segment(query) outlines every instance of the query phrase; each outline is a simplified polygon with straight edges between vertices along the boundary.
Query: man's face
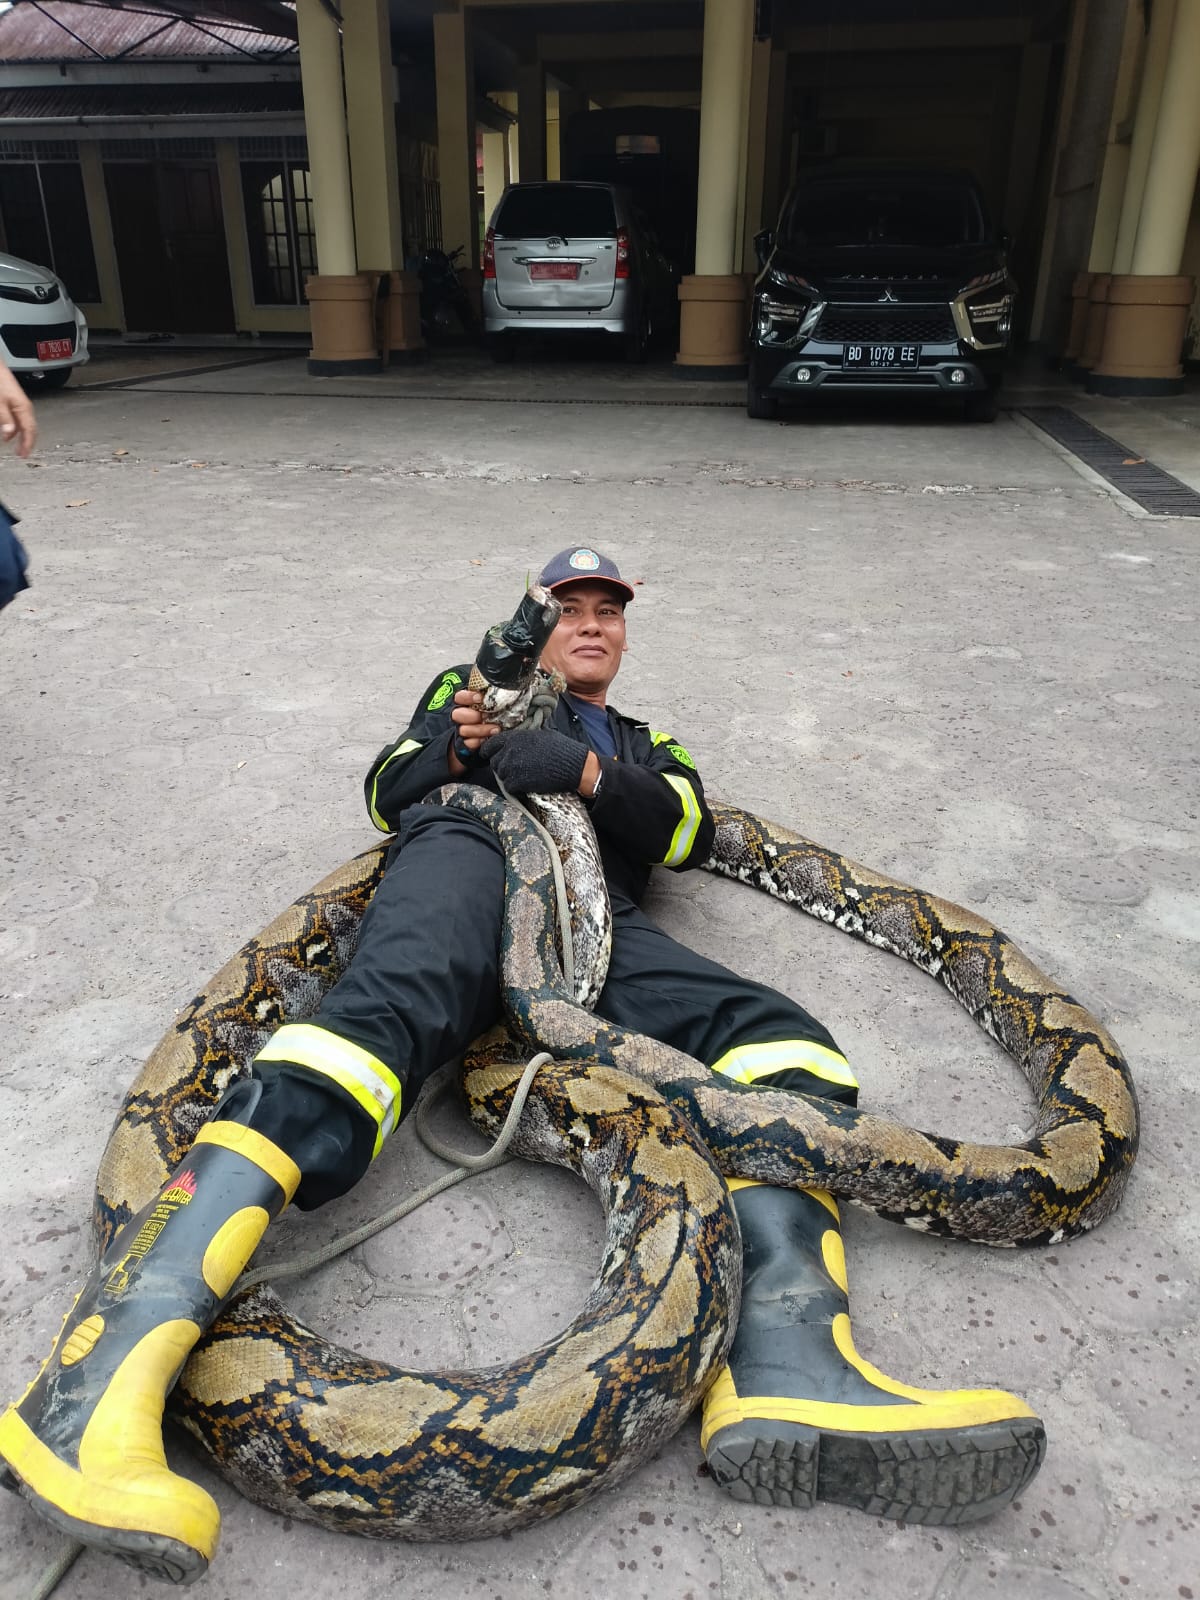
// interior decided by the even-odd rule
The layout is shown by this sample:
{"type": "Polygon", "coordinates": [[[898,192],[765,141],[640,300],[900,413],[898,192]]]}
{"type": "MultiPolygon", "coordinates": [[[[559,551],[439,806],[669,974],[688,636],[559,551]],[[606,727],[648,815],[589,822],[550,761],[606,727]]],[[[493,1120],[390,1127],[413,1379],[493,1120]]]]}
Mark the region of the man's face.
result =
{"type": "Polygon", "coordinates": [[[555,595],[562,603],[562,614],[542,654],[543,667],[562,671],[570,690],[584,695],[604,693],[617,674],[623,654],[627,647],[623,604],[613,590],[603,583],[585,580],[555,589],[555,595]]]}

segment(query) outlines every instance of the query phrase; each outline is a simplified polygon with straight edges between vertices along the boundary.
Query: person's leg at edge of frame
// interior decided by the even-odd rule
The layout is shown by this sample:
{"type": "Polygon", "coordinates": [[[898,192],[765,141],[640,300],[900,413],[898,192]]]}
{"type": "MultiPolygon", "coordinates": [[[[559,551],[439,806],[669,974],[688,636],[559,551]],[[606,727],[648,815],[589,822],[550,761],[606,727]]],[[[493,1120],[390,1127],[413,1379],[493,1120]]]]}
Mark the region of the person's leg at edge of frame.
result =
{"type": "MultiPolygon", "coordinates": [[[[879,1516],[929,1524],[965,1522],[986,1516],[1006,1506],[1038,1470],[1044,1449],[1044,1427],[1023,1400],[1000,1390],[927,1390],[888,1377],[858,1353],[851,1332],[846,1270],[837,1202],[827,1191],[789,1189],[733,1179],[728,1181],[743,1237],[744,1276],[741,1315],[728,1362],[710,1386],[703,1404],[701,1441],[712,1476],[737,1500],[809,1508],[819,1499],[847,1504],[879,1516]]],[[[855,1105],[858,1086],[845,1059],[834,1046],[798,1039],[732,1048],[712,1068],[738,1082],[825,1096],[855,1105]]]]}
{"type": "Polygon", "coordinates": [[[496,1016],[503,854],[493,834],[470,819],[428,807],[408,831],[365,917],[356,959],[309,1022],[283,1025],[219,1102],[181,1165],[144,1209],[121,1227],[68,1314],[49,1357],[23,1398],[0,1416],[0,1482],[19,1491],[43,1517],[64,1532],[169,1582],[188,1583],[204,1573],[217,1545],[220,1513],[208,1492],[168,1469],[161,1440],[164,1403],[188,1356],[234,1287],[270,1223],[294,1197],[303,1210],[323,1204],[357,1183],[399,1119],[402,1089],[413,1101],[425,1076],[461,1049],[496,1016]],[[455,844],[454,872],[445,871],[446,838],[455,844]],[[472,994],[473,1006],[464,1014],[462,993],[472,994]]]}

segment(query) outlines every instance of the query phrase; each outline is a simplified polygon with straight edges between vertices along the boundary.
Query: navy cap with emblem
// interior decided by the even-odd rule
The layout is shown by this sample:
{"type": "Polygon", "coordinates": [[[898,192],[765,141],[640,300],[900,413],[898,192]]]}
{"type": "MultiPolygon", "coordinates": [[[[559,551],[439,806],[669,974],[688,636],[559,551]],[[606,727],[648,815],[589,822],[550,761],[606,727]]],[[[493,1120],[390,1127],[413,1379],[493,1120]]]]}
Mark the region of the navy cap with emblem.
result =
{"type": "Polygon", "coordinates": [[[538,576],[537,583],[552,591],[570,583],[590,580],[604,583],[619,591],[625,600],[634,599],[634,588],[620,576],[616,563],[589,547],[576,546],[562,551],[552,557],[538,576]]]}

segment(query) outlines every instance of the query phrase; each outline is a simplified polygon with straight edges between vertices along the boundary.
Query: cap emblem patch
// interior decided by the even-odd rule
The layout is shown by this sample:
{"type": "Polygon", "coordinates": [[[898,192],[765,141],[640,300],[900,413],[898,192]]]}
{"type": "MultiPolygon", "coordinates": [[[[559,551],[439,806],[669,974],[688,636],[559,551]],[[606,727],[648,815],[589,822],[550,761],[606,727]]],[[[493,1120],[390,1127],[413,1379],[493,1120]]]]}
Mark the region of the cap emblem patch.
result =
{"type": "Polygon", "coordinates": [[[581,548],[573,552],[569,559],[569,564],[573,569],[583,571],[596,571],[601,564],[599,555],[591,549],[581,548]]]}

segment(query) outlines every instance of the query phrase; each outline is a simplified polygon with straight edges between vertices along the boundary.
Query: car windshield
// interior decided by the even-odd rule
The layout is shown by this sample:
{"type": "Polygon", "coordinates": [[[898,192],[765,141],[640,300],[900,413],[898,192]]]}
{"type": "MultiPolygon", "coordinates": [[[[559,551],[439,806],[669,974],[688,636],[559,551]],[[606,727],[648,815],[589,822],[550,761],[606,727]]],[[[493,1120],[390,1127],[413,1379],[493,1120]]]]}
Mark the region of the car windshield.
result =
{"type": "Polygon", "coordinates": [[[781,243],[791,249],[867,247],[882,245],[921,248],[941,248],[985,243],[987,227],[976,192],[969,184],[916,176],[858,179],[848,178],[803,182],[792,194],[781,222],[781,243]]]}
{"type": "Polygon", "coordinates": [[[496,233],[505,238],[546,238],[556,234],[568,239],[572,237],[612,237],[617,231],[612,195],[607,189],[566,184],[553,184],[514,188],[503,202],[495,223],[496,233]]]}

